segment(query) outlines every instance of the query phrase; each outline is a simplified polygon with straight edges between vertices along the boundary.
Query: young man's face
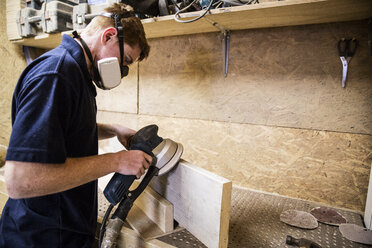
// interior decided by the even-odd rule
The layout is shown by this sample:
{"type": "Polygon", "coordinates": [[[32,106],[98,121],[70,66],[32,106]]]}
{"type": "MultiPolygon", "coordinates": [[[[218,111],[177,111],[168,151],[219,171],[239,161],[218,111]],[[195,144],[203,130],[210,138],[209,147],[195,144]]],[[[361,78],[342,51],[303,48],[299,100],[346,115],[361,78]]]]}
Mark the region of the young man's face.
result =
{"type": "Polygon", "coordinates": [[[117,34],[116,29],[113,28],[103,33],[105,34],[101,37],[102,41],[102,46],[98,54],[97,53],[96,61],[97,61],[104,58],[113,57],[117,57],[119,62],[120,63],[124,66],[128,66],[137,61],[141,53],[141,50],[138,44],[134,46],[130,46],[130,45],[124,42],[123,59],[123,61],[120,61],[120,53],[119,42],[117,34]]]}

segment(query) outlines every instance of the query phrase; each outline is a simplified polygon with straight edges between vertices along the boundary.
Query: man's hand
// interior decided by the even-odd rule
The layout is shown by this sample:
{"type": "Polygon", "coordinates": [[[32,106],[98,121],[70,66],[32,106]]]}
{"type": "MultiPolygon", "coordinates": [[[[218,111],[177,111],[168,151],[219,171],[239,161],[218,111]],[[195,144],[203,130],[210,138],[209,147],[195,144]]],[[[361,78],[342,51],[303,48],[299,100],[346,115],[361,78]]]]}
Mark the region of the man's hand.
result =
{"type": "MultiPolygon", "coordinates": [[[[144,174],[146,169],[148,169],[152,161],[152,157],[144,152],[137,150],[133,150],[127,151],[123,150],[115,154],[117,159],[115,159],[115,172],[117,172],[126,175],[136,175],[137,178],[139,178],[144,174]]],[[[127,149],[129,149],[131,139],[136,132],[136,131],[118,124],[97,124],[98,128],[98,133],[99,139],[111,138],[116,136],[120,143],[127,149]]]]}
{"type": "Polygon", "coordinates": [[[126,175],[136,175],[137,178],[139,178],[144,174],[146,169],[148,169],[152,161],[152,157],[144,152],[139,150],[132,150],[128,151],[121,151],[117,153],[119,155],[118,158],[119,159],[118,164],[118,168],[116,172],[126,175]]]}

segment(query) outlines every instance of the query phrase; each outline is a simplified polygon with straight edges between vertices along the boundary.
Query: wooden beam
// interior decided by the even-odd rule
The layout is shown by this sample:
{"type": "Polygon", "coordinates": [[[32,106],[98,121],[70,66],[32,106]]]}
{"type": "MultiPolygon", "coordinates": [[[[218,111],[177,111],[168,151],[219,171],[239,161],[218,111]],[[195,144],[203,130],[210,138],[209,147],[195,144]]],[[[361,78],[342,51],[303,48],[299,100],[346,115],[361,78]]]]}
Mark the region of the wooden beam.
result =
{"type": "MultiPolygon", "coordinates": [[[[137,207],[145,213],[152,222],[154,222],[163,233],[168,233],[174,231],[174,211],[173,206],[170,202],[160,195],[150,187],[147,187],[136,200],[134,203],[137,207]]],[[[140,184],[136,180],[133,185],[136,187],[140,184]]]]}
{"type": "MultiPolygon", "coordinates": [[[[190,23],[180,23],[175,21],[173,16],[168,16],[156,17],[142,20],[147,37],[152,38],[199,33],[214,32],[219,31],[218,26],[226,29],[233,30],[286,26],[322,23],[368,19],[372,16],[372,1],[368,0],[291,0],[289,1],[279,1],[263,2],[258,4],[212,9],[209,14],[198,21],[190,23]]],[[[190,19],[200,15],[203,11],[197,12],[190,12],[182,14],[181,17],[185,17],[185,19],[190,19]]]]}
{"type": "MultiPolygon", "coordinates": [[[[150,18],[142,20],[146,34],[148,38],[153,38],[200,33],[213,32],[219,32],[220,28],[234,30],[298,25],[322,23],[347,21],[367,19],[372,17],[372,1],[367,0],[288,0],[286,1],[269,1],[258,4],[212,9],[208,15],[198,21],[190,23],[180,23],[175,21],[173,15],[150,18]]],[[[7,17],[8,35],[9,39],[16,43],[25,45],[50,49],[58,46],[61,40],[62,34],[67,34],[71,35],[71,31],[54,34],[45,34],[31,38],[23,39],[19,37],[15,19],[17,8],[20,8],[20,0],[7,0],[7,17]]],[[[203,11],[197,12],[190,12],[182,14],[181,17],[188,19],[193,18],[201,14],[203,11]]]]}
{"type": "MultiPolygon", "coordinates": [[[[130,226],[134,229],[141,238],[146,241],[154,239],[163,236],[167,234],[159,228],[158,224],[149,218],[146,212],[145,212],[135,204],[134,204],[127,217],[126,220],[130,226]]],[[[173,224],[173,220],[172,218],[172,222],[173,224]]]]}
{"type": "MultiPolygon", "coordinates": [[[[131,229],[126,227],[122,227],[120,235],[118,241],[118,248],[136,247],[151,248],[177,248],[173,246],[156,239],[154,239],[146,241],[141,238],[135,231],[131,229]]],[[[102,217],[99,217],[98,220],[99,223],[102,223],[102,217]]]]}
{"type": "Polygon", "coordinates": [[[174,215],[175,219],[180,225],[185,228],[208,247],[227,247],[228,243],[228,237],[231,197],[232,183],[228,180],[205,170],[185,161],[181,161],[175,168],[165,175],[154,178],[150,184],[152,188],[171,202],[174,206],[174,215]]]}

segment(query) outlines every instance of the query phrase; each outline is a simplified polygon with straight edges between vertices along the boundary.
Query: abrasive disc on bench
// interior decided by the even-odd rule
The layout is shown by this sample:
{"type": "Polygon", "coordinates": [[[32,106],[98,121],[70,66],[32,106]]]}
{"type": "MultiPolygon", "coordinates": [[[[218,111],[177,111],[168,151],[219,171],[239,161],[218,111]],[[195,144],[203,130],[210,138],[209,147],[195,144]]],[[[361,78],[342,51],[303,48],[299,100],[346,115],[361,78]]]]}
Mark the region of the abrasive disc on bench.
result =
{"type": "Polygon", "coordinates": [[[372,230],[370,230],[361,226],[354,224],[340,224],[339,229],[341,233],[346,239],[359,243],[370,245],[372,245],[372,230]]]}
{"type": "Polygon", "coordinates": [[[295,210],[289,210],[282,212],[280,216],[280,221],[281,221],[289,225],[305,229],[314,229],[318,227],[318,222],[316,218],[311,214],[307,212],[295,210]]]}
{"type": "Polygon", "coordinates": [[[310,215],[311,214],[320,222],[326,224],[332,225],[339,226],[340,224],[347,223],[346,219],[339,213],[336,211],[330,208],[324,207],[316,207],[310,211],[310,215]]]}

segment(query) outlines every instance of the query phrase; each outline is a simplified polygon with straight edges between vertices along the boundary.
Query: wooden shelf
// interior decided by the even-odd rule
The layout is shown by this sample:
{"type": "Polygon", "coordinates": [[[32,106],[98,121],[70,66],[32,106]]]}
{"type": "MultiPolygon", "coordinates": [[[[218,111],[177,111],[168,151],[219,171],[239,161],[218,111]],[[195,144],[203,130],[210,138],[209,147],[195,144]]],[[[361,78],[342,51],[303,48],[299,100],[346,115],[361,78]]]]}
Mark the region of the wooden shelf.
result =
{"type": "MultiPolygon", "coordinates": [[[[207,15],[198,21],[190,23],[181,23],[177,22],[173,19],[173,15],[167,16],[144,19],[142,21],[148,38],[155,38],[179,35],[213,32],[217,32],[223,29],[236,30],[297,25],[349,21],[367,19],[372,17],[372,0],[285,0],[283,1],[277,1],[263,2],[259,4],[214,9],[207,15]]],[[[8,38],[13,42],[18,44],[49,49],[57,46],[60,42],[63,34],[67,34],[71,35],[72,31],[70,31],[54,34],[45,34],[30,38],[23,39],[18,36],[15,18],[17,9],[21,8],[22,3],[12,0],[7,0],[7,16],[8,38]]],[[[182,18],[194,18],[203,12],[198,12],[189,12],[181,15],[182,18]]]]}

